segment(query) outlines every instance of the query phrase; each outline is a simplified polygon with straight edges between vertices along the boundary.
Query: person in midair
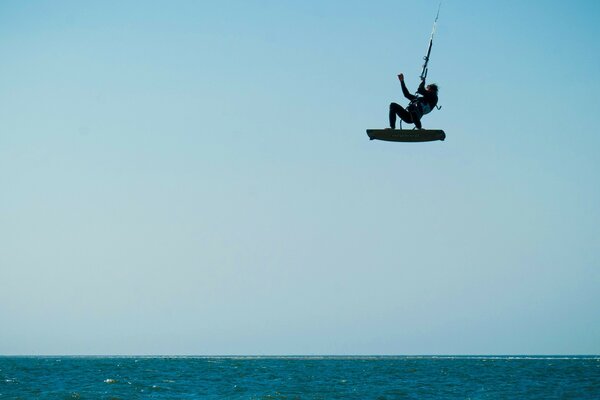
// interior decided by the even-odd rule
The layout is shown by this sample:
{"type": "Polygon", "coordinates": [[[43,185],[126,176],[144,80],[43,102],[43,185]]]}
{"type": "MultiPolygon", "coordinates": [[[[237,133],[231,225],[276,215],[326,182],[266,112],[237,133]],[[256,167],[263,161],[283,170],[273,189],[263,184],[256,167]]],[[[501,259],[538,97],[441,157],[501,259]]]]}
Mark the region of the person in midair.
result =
{"type": "Polygon", "coordinates": [[[398,76],[400,81],[403,93],[406,98],[410,100],[410,104],[405,108],[396,103],[392,102],[389,108],[389,121],[391,129],[395,129],[396,121],[396,116],[400,116],[401,120],[407,123],[414,123],[417,129],[422,129],[421,118],[432,110],[438,104],[438,85],[432,84],[425,86],[425,79],[422,79],[417,91],[418,95],[414,95],[409,92],[404,82],[404,76],[401,72],[398,76]]]}

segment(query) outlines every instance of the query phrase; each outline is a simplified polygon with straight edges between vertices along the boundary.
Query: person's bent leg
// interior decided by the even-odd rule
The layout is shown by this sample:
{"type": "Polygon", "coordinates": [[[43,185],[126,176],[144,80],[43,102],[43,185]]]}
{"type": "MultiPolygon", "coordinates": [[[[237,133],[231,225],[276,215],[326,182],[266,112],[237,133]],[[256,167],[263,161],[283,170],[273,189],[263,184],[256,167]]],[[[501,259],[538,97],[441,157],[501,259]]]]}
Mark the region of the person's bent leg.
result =
{"type": "Polygon", "coordinates": [[[399,107],[401,107],[396,103],[391,103],[389,107],[389,124],[391,129],[395,129],[396,123],[396,108],[399,107]]]}
{"type": "Polygon", "coordinates": [[[396,103],[391,103],[389,109],[389,117],[390,127],[395,130],[396,120],[396,115],[400,116],[403,121],[407,123],[413,123],[412,118],[409,112],[404,109],[403,107],[396,103]]]}
{"type": "Polygon", "coordinates": [[[422,125],[420,119],[416,118],[414,120],[415,127],[418,129],[422,129],[422,125]]]}

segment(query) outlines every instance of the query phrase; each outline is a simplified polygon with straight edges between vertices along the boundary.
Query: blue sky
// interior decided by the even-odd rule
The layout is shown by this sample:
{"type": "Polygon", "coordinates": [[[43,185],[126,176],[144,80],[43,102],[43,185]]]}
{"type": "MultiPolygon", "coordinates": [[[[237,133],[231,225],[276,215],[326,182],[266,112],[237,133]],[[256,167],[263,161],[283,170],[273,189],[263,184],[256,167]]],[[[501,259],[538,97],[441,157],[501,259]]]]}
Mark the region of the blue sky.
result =
{"type": "Polygon", "coordinates": [[[592,1],[444,1],[430,63],[429,80],[439,84],[441,109],[424,118],[424,127],[445,129],[446,142],[404,144],[369,141],[364,129],[387,126],[387,104],[403,101],[396,75],[404,71],[408,86],[415,89],[438,2],[424,1],[171,1],[28,1],[5,1],[0,4],[0,288],[0,354],[600,354],[600,197],[597,122],[600,2],[592,1]]]}

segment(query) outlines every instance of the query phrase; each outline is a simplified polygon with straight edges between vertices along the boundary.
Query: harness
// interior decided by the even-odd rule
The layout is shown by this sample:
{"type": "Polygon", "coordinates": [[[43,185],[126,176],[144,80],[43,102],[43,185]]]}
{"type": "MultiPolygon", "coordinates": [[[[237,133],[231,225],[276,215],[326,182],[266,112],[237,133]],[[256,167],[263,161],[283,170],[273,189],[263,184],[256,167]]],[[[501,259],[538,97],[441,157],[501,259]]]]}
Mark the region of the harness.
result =
{"type": "Polygon", "coordinates": [[[410,102],[407,108],[413,119],[413,120],[417,119],[419,120],[425,115],[431,112],[432,108],[426,100],[422,97],[418,97],[410,102]]]}

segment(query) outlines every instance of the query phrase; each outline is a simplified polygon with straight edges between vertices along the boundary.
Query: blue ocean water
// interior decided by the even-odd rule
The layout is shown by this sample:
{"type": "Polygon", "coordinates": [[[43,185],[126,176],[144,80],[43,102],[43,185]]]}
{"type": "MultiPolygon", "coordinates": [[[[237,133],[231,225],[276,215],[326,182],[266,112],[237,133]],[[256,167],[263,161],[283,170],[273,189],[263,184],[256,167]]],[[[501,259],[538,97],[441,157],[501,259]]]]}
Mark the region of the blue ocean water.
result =
{"type": "Polygon", "coordinates": [[[378,399],[600,399],[600,357],[0,357],[0,399],[378,399]]]}

